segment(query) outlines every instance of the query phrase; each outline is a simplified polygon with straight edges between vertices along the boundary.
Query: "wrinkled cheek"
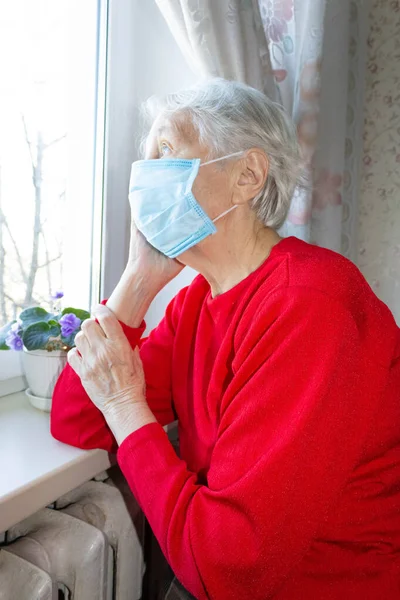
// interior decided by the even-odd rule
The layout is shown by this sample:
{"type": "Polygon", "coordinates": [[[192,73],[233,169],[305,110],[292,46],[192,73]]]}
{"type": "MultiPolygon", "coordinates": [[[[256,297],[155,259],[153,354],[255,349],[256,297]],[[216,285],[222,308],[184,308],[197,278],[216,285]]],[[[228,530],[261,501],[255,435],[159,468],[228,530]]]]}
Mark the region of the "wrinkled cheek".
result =
{"type": "Polygon", "coordinates": [[[208,216],[212,219],[216,217],[220,212],[226,208],[229,208],[231,196],[227,182],[225,177],[221,176],[214,177],[202,178],[198,177],[193,184],[192,191],[197,201],[208,216]]]}

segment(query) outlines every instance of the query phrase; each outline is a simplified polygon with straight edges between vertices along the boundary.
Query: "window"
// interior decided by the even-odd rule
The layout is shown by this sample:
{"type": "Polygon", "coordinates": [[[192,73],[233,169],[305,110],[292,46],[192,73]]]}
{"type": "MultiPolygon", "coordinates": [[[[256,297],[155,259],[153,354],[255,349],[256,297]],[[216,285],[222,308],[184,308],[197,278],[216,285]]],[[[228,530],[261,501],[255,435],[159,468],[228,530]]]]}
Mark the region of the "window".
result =
{"type": "Polygon", "coordinates": [[[15,0],[8,3],[2,3],[0,21],[0,54],[3,58],[1,66],[0,95],[0,326],[12,319],[25,307],[38,304],[51,311],[51,295],[60,290],[64,291],[66,304],[88,308],[92,292],[92,231],[97,102],[98,27],[99,7],[96,0],[88,0],[79,3],[66,0],[15,0]]]}
{"type": "MultiPolygon", "coordinates": [[[[4,216],[0,228],[0,282],[3,287],[3,301],[0,293],[0,326],[15,316],[31,300],[45,307],[50,295],[61,288],[64,293],[63,305],[90,309],[93,303],[111,294],[126,264],[130,231],[130,212],[127,194],[131,162],[137,158],[137,149],[142,133],[138,107],[150,94],[163,94],[195,81],[195,77],[187,65],[156,4],[138,0],[14,0],[0,5],[0,207],[4,216]],[[35,200],[38,204],[32,164],[36,165],[36,183],[40,183],[40,213],[35,234],[35,200]],[[38,148],[40,159],[37,170],[38,148]]],[[[153,327],[162,315],[167,302],[194,274],[186,274],[175,281],[154,302],[148,317],[148,326],[153,327]]],[[[18,374],[19,352],[0,352],[0,380],[18,374]]]]}
{"type": "MultiPolygon", "coordinates": [[[[105,5],[95,0],[16,0],[1,5],[0,12],[0,195],[0,327],[15,317],[27,306],[39,305],[48,310],[52,309],[51,296],[61,290],[64,294],[63,304],[88,309],[99,296],[100,237],[102,227],[93,227],[94,217],[101,223],[102,184],[95,172],[103,156],[103,131],[104,115],[98,113],[104,109],[105,61],[100,51],[100,38],[106,36],[100,19],[105,5]]],[[[17,353],[0,353],[0,379],[15,374],[15,365],[19,362],[17,353]]]]}

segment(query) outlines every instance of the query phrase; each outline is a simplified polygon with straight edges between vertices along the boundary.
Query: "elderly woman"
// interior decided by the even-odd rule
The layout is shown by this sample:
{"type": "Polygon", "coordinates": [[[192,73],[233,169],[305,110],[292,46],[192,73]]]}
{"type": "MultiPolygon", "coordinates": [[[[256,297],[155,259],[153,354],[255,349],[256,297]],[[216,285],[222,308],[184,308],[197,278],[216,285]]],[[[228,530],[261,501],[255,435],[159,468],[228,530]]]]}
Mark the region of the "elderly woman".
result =
{"type": "Polygon", "coordinates": [[[147,139],[145,159],[133,163],[130,186],[132,228],[129,261],[118,285],[84,323],[54,391],[50,430],[58,440],[84,448],[102,448],[117,453],[118,462],[176,577],[168,597],[226,600],[371,600],[400,598],[400,332],[389,309],[377,298],[358,269],[339,254],[292,237],[281,238],[276,231],[284,221],[301,174],[301,162],[294,129],[282,111],[259,92],[242,84],[216,79],[165,98],[147,139]],[[145,313],[156,294],[186,265],[193,267],[200,274],[172,300],[161,323],[142,341],[145,313]],[[178,419],[180,452],[178,457],[162,426],[178,419]]]}

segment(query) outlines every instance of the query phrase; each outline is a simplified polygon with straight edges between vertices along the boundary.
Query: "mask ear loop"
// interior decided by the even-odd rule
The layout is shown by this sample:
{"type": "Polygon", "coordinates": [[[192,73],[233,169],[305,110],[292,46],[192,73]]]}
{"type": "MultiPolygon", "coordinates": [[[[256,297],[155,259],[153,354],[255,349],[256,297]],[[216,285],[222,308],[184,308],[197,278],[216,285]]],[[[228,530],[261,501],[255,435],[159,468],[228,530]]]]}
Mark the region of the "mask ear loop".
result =
{"type": "Polygon", "coordinates": [[[222,157],[205,162],[200,164],[200,167],[205,166],[205,165],[220,161],[234,156],[237,156],[244,153],[245,151],[244,149],[243,151],[239,151],[231,154],[226,155],[222,157]]]}
{"type": "MultiPolygon", "coordinates": [[[[244,150],[229,154],[222,157],[200,164],[199,168],[202,166],[216,162],[235,156],[237,156],[242,154],[246,151],[244,150]]],[[[238,207],[238,205],[234,205],[225,211],[220,215],[216,218],[212,220],[213,223],[217,222],[220,219],[238,207]]]]}
{"type": "Polygon", "coordinates": [[[232,211],[237,208],[238,208],[238,205],[234,205],[217,217],[218,218],[213,219],[213,223],[214,223],[232,211]]]}

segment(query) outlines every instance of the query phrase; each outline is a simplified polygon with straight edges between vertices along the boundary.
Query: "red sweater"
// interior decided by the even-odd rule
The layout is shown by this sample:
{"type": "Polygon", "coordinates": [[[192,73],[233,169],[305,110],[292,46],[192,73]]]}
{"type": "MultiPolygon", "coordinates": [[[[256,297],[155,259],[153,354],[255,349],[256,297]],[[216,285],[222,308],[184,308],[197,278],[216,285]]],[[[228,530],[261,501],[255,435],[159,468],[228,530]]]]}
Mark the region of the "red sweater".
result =
{"type": "MultiPolygon", "coordinates": [[[[207,281],[200,275],[171,302],[160,325],[145,340],[138,342],[144,330],[122,326],[133,348],[139,343],[147,381],[147,400],[159,422],[144,426],[126,438],[117,451],[118,462],[178,579],[197,599],[230,600],[399,600],[400,596],[400,332],[389,309],[377,298],[357,268],[343,256],[290,237],[279,242],[262,265],[232,289],[213,299],[207,281]],[[178,417],[181,460],[176,454],[162,426],[178,417]]],[[[51,430],[56,439],[84,448],[103,448],[114,452],[117,446],[101,414],[90,401],[69,364],[58,379],[53,398],[51,430]]]]}

